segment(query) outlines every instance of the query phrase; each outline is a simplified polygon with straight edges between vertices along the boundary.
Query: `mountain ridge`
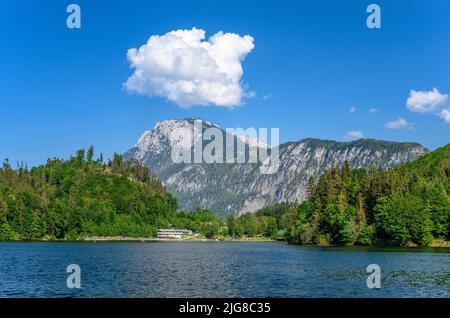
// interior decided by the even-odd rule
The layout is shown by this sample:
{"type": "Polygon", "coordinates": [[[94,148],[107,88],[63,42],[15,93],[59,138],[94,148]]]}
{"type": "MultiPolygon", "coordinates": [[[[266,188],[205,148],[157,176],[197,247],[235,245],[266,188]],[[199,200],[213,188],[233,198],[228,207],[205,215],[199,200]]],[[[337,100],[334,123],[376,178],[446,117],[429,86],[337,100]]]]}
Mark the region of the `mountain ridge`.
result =
{"type": "MultiPolygon", "coordinates": [[[[309,178],[318,179],[323,171],[348,161],[352,168],[365,168],[376,166],[386,169],[417,158],[427,153],[428,149],[416,142],[404,142],[384,141],[373,139],[363,139],[343,142],[310,138],[282,143],[278,146],[280,155],[280,168],[277,173],[270,175],[259,174],[258,164],[253,163],[233,164],[176,164],[171,160],[170,151],[178,141],[171,139],[170,133],[176,129],[193,129],[193,123],[197,118],[163,120],[156,123],[153,129],[144,132],[136,145],[124,154],[125,159],[136,159],[151,169],[173,195],[178,198],[181,209],[188,210],[199,208],[207,208],[218,214],[240,214],[257,210],[273,203],[289,201],[303,201],[306,196],[306,186],[309,178]]],[[[203,129],[210,127],[219,128],[225,134],[226,132],[216,124],[201,119],[203,129]]]]}

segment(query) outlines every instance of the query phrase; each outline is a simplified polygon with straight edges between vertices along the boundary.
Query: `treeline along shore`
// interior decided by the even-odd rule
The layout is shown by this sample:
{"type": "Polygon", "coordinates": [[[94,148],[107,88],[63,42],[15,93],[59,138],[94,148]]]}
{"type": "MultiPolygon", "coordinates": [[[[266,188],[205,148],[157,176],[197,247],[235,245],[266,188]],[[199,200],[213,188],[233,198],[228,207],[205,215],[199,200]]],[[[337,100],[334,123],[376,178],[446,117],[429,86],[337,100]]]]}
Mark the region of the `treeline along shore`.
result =
{"type": "Polygon", "coordinates": [[[450,143],[411,162],[386,171],[375,167],[368,169],[352,169],[346,161],[342,166],[325,171],[318,180],[309,179],[306,201],[275,204],[255,212],[224,218],[216,217],[212,212],[202,209],[190,212],[179,212],[176,198],[169,193],[151,172],[137,161],[125,161],[121,155],[115,154],[112,159],[105,162],[102,155],[94,159],[94,148],[79,151],[67,160],[49,159],[46,164],[29,169],[22,165],[12,168],[8,160],[4,160],[0,173],[0,241],[29,240],[93,240],[127,238],[155,238],[158,228],[174,227],[188,229],[197,233],[196,239],[243,240],[261,240],[284,239],[293,244],[322,245],[356,245],[449,246],[450,234],[450,143]]]}

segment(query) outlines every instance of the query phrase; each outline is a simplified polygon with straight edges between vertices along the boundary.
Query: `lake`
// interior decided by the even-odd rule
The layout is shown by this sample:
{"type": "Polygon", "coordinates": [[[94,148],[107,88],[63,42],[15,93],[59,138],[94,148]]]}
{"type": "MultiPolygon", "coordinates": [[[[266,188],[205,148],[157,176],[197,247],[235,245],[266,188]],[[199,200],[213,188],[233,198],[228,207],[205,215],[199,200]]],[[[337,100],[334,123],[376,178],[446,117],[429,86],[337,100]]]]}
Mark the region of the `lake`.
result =
{"type": "Polygon", "coordinates": [[[430,249],[400,248],[384,249],[355,247],[341,248],[331,248],[296,246],[275,242],[96,242],[71,243],[67,242],[32,243],[16,242],[12,243],[0,243],[0,297],[450,297],[450,249],[430,249]],[[67,277],[66,268],[69,264],[78,264],[81,269],[81,289],[69,289],[66,284],[67,277]],[[369,289],[366,282],[368,275],[366,269],[369,264],[378,264],[381,268],[381,289],[369,289]]]}

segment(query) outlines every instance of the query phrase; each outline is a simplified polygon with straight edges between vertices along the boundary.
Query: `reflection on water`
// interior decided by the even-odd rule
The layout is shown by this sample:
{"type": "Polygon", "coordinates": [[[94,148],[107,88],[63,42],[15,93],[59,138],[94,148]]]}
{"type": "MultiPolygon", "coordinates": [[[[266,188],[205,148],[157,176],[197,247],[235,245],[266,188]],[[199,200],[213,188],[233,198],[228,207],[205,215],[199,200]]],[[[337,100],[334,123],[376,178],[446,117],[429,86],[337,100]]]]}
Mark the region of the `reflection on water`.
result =
{"type": "Polygon", "coordinates": [[[161,242],[143,243],[112,242],[108,243],[0,243],[0,296],[5,297],[202,297],[450,297],[450,249],[409,249],[327,248],[292,246],[282,243],[220,242],[161,242]],[[377,290],[366,288],[366,266],[373,263],[380,265],[382,270],[382,288],[377,290]],[[66,267],[70,264],[78,264],[81,268],[81,290],[69,290],[66,285],[66,267]]]}

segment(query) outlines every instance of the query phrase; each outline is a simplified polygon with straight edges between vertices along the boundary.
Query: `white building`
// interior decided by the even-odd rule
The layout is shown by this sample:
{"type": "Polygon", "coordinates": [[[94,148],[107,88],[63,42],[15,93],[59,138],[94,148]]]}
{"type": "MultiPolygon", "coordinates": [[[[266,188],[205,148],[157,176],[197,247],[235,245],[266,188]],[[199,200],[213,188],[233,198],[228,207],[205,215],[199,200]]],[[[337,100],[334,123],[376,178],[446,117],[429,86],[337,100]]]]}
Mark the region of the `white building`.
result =
{"type": "Polygon", "coordinates": [[[181,239],[187,236],[188,236],[192,235],[192,231],[184,229],[158,229],[157,231],[157,235],[159,239],[181,239]]]}

